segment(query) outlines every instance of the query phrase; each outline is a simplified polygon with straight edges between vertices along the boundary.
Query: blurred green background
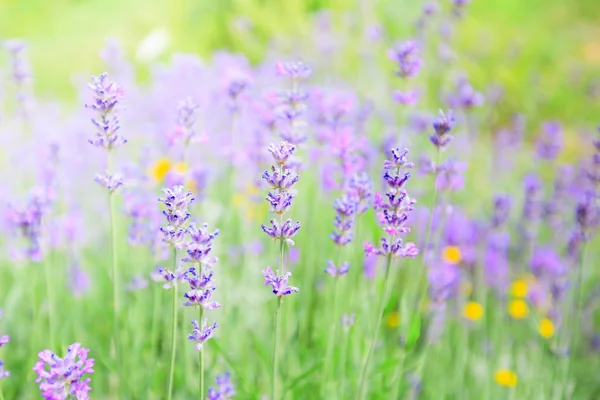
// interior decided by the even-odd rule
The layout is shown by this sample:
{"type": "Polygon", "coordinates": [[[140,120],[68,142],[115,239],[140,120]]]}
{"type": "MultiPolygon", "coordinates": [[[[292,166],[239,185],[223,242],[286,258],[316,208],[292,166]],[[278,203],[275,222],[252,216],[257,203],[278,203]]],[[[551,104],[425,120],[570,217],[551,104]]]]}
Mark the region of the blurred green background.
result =
{"type": "MultiPolygon", "coordinates": [[[[30,41],[30,53],[35,73],[35,87],[38,94],[72,98],[75,91],[68,81],[74,73],[93,74],[103,67],[98,52],[108,37],[117,37],[133,57],[141,41],[158,28],[171,38],[163,59],[173,52],[196,52],[207,58],[214,49],[227,49],[245,54],[254,62],[259,61],[271,40],[293,39],[295,43],[306,37],[315,14],[324,9],[331,10],[334,24],[349,16],[381,24],[390,38],[403,39],[411,35],[412,24],[425,3],[415,0],[202,0],[198,1],[186,0],[0,0],[0,38],[22,38],[30,41]]],[[[506,107],[531,113],[534,106],[537,119],[558,118],[567,124],[593,123],[600,101],[600,3],[596,0],[472,0],[463,21],[458,26],[456,47],[462,66],[468,71],[475,86],[481,88],[491,83],[501,83],[506,89],[506,107]],[[533,90],[536,104],[524,104],[524,99],[531,99],[533,90]]],[[[349,52],[346,74],[355,74],[360,67],[349,52]]],[[[138,63],[140,77],[145,75],[144,63],[138,63]]],[[[437,1],[440,6],[447,6],[452,0],[437,1]]]]}

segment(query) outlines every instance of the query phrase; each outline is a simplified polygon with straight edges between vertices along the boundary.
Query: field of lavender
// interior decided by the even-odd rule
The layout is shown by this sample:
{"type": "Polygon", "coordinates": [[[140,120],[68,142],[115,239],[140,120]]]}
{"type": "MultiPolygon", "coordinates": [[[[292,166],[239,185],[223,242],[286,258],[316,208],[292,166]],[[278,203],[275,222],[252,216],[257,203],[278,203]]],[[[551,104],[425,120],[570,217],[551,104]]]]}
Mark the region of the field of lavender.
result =
{"type": "MultiPolygon", "coordinates": [[[[469,15],[472,5],[468,0],[449,0],[408,6],[400,29],[390,22],[394,2],[359,2],[345,11],[333,0],[330,11],[313,11],[302,24],[303,40],[281,40],[273,23],[268,44],[237,43],[239,52],[211,49],[209,56],[166,50],[164,31],[154,32],[133,52],[113,37],[98,49],[94,69],[61,77],[71,67],[35,53],[37,40],[0,37],[0,173],[3,189],[0,231],[0,400],[27,399],[289,399],[600,399],[600,245],[600,119],[596,111],[600,103],[600,42],[587,42],[583,27],[551,49],[510,47],[492,53],[482,42],[473,47],[460,30],[466,24],[474,35],[487,35],[469,15]],[[564,48],[581,41],[583,52],[563,64],[564,48]],[[35,85],[38,74],[45,87],[35,85]]],[[[236,30],[251,31],[252,17],[235,19],[236,30]]],[[[489,47],[500,41],[492,34],[489,47]]]]}

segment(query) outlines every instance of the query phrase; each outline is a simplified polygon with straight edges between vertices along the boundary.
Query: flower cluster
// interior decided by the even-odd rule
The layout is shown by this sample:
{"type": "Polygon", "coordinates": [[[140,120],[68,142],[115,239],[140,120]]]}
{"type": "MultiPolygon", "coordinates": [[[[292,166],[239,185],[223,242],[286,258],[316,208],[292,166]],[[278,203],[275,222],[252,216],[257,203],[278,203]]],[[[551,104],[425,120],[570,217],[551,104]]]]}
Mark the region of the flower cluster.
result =
{"type": "Polygon", "coordinates": [[[284,273],[282,275],[278,275],[272,271],[271,267],[267,267],[267,269],[263,271],[264,281],[264,286],[270,285],[272,289],[273,294],[277,296],[283,296],[292,294],[294,292],[298,292],[299,290],[297,287],[289,286],[288,281],[291,274],[290,272],[284,273]]]}
{"type": "Polygon", "coordinates": [[[286,166],[296,149],[296,146],[287,142],[282,142],[277,146],[273,144],[269,145],[268,149],[278,167],[272,166],[271,173],[265,171],[262,176],[265,181],[270,185],[271,189],[266,198],[271,207],[271,211],[280,217],[279,223],[275,218],[270,220],[270,226],[262,225],[262,229],[266,234],[275,239],[284,241],[290,246],[294,245],[293,238],[301,227],[298,222],[294,223],[289,219],[284,222],[282,217],[289,209],[296,194],[293,185],[297,182],[299,178],[298,174],[294,172],[286,166]]]}
{"type": "Polygon", "coordinates": [[[453,128],[455,124],[454,116],[452,111],[450,110],[445,113],[440,109],[438,118],[433,121],[434,134],[430,136],[430,140],[439,150],[444,150],[453,138],[449,133],[453,128]]]}
{"type": "Polygon", "coordinates": [[[95,146],[110,150],[118,147],[127,142],[125,138],[117,133],[120,128],[117,113],[119,104],[123,97],[123,89],[110,79],[105,72],[98,77],[93,77],[92,82],[87,85],[94,92],[92,104],[86,104],[86,107],[94,110],[97,116],[91,120],[97,130],[94,138],[88,141],[95,146]]]}
{"type": "Polygon", "coordinates": [[[305,131],[306,123],[302,118],[306,110],[305,102],[308,100],[308,93],[299,88],[299,81],[310,76],[311,70],[308,66],[301,62],[289,62],[283,63],[281,62],[276,65],[277,72],[281,75],[291,78],[291,89],[281,92],[279,96],[279,106],[277,112],[277,116],[279,121],[280,135],[283,140],[296,145],[306,141],[307,137],[305,131]]]}
{"type": "Polygon", "coordinates": [[[342,263],[342,265],[338,267],[337,268],[333,262],[334,261],[329,260],[327,263],[327,267],[325,270],[326,273],[333,277],[341,276],[347,274],[349,270],[350,264],[347,262],[342,263]]]}
{"type": "Polygon", "coordinates": [[[20,234],[21,237],[25,239],[26,245],[25,256],[32,261],[39,261],[43,258],[41,243],[40,243],[42,232],[42,222],[47,210],[48,202],[47,198],[38,190],[35,189],[30,191],[25,204],[21,207],[10,206],[6,214],[6,218],[9,225],[20,234]]]}
{"type": "Polygon", "coordinates": [[[191,322],[193,327],[192,333],[188,335],[188,339],[196,343],[195,349],[198,351],[202,351],[203,344],[211,338],[215,330],[218,326],[217,322],[214,322],[212,326],[207,326],[207,320],[205,317],[202,322],[202,327],[194,318],[191,322]]]}
{"type": "Polygon", "coordinates": [[[197,119],[197,113],[199,106],[192,98],[188,97],[179,103],[177,111],[177,125],[175,135],[176,138],[181,138],[184,144],[187,145],[194,139],[195,135],[194,125],[197,119]]]}
{"type": "Polygon", "coordinates": [[[401,151],[398,149],[392,149],[393,160],[386,160],[384,164],[384,178],[389,188],[386,194],[387,202],[384,201],[382,196],[378,193],[376,195],[374,205],[375,210],[381,210],[378,215],[386,233],[390,236],[390,239],[384,238],[381,239],[381,247],[377,248],[369,243],[364,243],[365,253],[368,255],[377,255],[395,257],[409,257],[414,258],[418,253],[417,247],[412,243],[403,244],[401,235],[411,232],[409,228],[405,226],[409,214],[414,208],[415,200],[409,197],[404,188],[410,177],[410,173],[402,172],[415,166],[413,163],[408,162],[407,158],[408,150],[401,151]]]}
{"type": "Polygon", "coordinates": [[[18,40],[8,40],[5,44],[6,49],[10,55],[12,80],[16,88],[16,99],[21,108],[21,111],[24,117],[28,117],[28,110],[31,99],[31,68],[29,64],[27,53],[27,45],[25,42],[18,40]]]}
{"type": "Polygon", "coordinates": [[[194,200],[191,191],[186,191],[183,186],[176,186],[171,189],[166,188],[161,191],[165,194],[165,198],[159,198],[160,202],[164,203],[166,209],[162,211],[167,221],[167,226],[159,228],[164,237],[163,241],[175,247],[180,248],[183,244],[186,232],[185,224],[191,215],[188,211],[188,207],[194,200]]]}
{"type": "Polygon", "coordinates": [[[558,156],[563,146],[562,128],[561,124],[555,121],[548,121],[543,124],[542,131],[536,143],[536,150],[539,157],[543,159],[552,160],[558,156]]]}
{"type": "Polygon", "coordinates": [[[388,50],[388,55],[391,60],[395,62],[397,68],[395,74],[403,78],[411,78],[416,76],[420,70],[422,65],[421,59],[418,53],[418,44],[414,41],[411,40],[397,44],[395,47],[388,50]]]}
{"type": "Polygon", "coordinates": [[[348,194],[357,199],[357,205],[356,214],[363,214],[371,207],[373,196],[373,183],[367,173],[361,172],[363,173],[356,173],[351,176],[349,181],[347,190],[348,194]]]}
{"type": "Polygon", "coordinates": [[[223,375],[217,375],[216,380],[216,388],[210,387],[209,390],[207,400],[227,400],[232,399],[235,395],[235,389],[231,380],[230,374],[228,372],[223,375]]]}
{"type": "Polygon", "coordinates": [[[82,348],[80,343],[74,343],[67,349],[67,354],[64,358],[60,358],[49,350],[44,350],[38,354],[39,360],[33,369],[38,375],[36,382],[40,384],[40,389],[44,398],[48,400],[65,400],[73,398],[79,400],[88,400],[91,389],[89,385],[91,378],[84,378],[84,375],[93,373],[94,359],[88,359],[89,349],[82,348]]]}
{"type": "Polygon", "coordinates": [[[353,237],[353,230],[358,203],[356,198],[345,193],[341,198],[335,199],[333,208],[336,210],[336,215],[334,223],[334,230],[330,237],[338,245],[343,246],[351,242],[353,237]]]}

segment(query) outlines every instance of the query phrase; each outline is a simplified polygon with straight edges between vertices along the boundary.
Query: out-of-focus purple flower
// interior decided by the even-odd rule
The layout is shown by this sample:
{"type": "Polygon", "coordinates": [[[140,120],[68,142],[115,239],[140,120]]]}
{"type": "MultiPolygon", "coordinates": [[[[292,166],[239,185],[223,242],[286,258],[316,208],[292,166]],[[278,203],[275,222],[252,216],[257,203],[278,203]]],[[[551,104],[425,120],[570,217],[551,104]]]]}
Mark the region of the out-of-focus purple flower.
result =
{"type": "Polygon", "coordinates": [[[505,254],[492,248],[488,248],[485,253],[484,258],[484,273],[487,284],[492,288],[496,290],[500,293],[504,293],[509,285],[510,279],[510,274],[508,261],[505,254]]]}
{"type": "Polygon", "coordinates": [[[452,110],[449,110],[445,113],[440,109],[438,118],[433,121],[432,125],[436,133],[430,136],[430,140],[435,146],[443,151],[453,138],[449,133],[453,128],[455,124],[454,116],[452,110]]]}
{"type": "Polygon", "coordinates": [[[288,260],[290,265],[294,265],[298,263],[300,259],[300,249],[296,248],[290,248],[288,254],[288,260]]]}
{"type": "Polygon", "coordinates": [[[335,265],[330,259],[328,262],[327,260],[327,267],[325,270],[326,273],[333,277],[337,277],[340,276],[345,275],[348,273],[350,265],[348,262],[344,262],[341,266],[337,267],[335,265]]]}
{"type": "Polygon", "coordinates": [[[459,79],[455,92],[451,94],[448,100],[448,104],[453,108],[458,109],[468,109],[477,108],[482,106],[485,100],[483,94],[476,91],[466,79],[459,79]]]}
{"type": "Polygon", "coordinates": [[[464,13],[464,9],[466,5],[471,1],[469,0],[453,0],[453,12],[456,17],[462,17],[464,13]]]}
{"type": "Polygon", "coordinates": [[[561,124],[556,121],[548,121],[543,123],[542,131],[536,143],[536,149],[538,156],[544,159],[551,160],[555,159],[559,154],[563,146],[563,137],[561,124]]]}
{"type": "Polygon", "coordinates": [[[188,207],[194,200],[191,191],[186,191],[183,186],[176,186],[171,189],[166,188],[161,190],[165,194],[165,198],[159,198],[160,202],[164,203],[166,208],[163,212],[168,224],[166,227],[161,227],[160,230],[164,236],[163,241],[170,244],[171,246],[180,247],[182,244],[186,234],[185,223],[191,216],[188,211],[188,207]]]}
{"type": "Polygon", "coordinates": [[[442,302],[454,296],[458,293],[460,278],[459,270],[457,265],[442,262],[438,265],[429,269],[428,274],[429,284],[429,290],[431,299],[436,302],[442,302]]]}
{"type": "Polygon", "coordinates": [[[27,199],[24,205],[20,207],[10,206],[6,212],[6,220],[9,226],[20,234],[25,240],[27,244],[25,252],[26,257],[32,261],[40,261],[43,257],[41,245],[42,227],[42,223],[48,207],[48,201],[42,191],[35,188],[28,193],[27,199]]]}
{"type": "Polygon", "coordinates": [[[36,382],[40,384],[40,389],[44,398],[48,400],[66,400],[72,398],[79,400],[89,400],[90,385],[91,378],[84,378],[85,375],[93,373],[94,359],[88,358],[89,349],[82,348],[80,343],[74,343],[67,349],[67,354],[64,358],[60,358],[49,350],[44,350],[38,354],[39,360],[33,369],[38,375],[36,382]]]}
{"type": "Polygon", "coordinates": [[[400,104],[407,105],[416,105],[419,100],[419,95],[418,91],[414,90],[403,92],[395,90],[392,95],[392,99],[396,102],[400,104]]]}
{"type": "Polygon", "coordinates": [[[207,400],[228,400],[232,399],[235,395],[235,389],[230,376],[229,372],[224,373],[226,374],[221,375],[217,375],[216,380],[216,388],[210,387],[209,390],[207,400]]]}
{"type": "Polygon", "coordinates": [[[96,174],[94,181],[107,189],[111,193],[123,185],[123,176],[120,174],[116,174],[110,175],[107,173],[103,174],[96,174]]]}
{"type": "Polygon", "coordinates": [[[191,97],[188,97],[179,102],[177,110],[177,125],[174,132],[171,136],[171,142],[173,143],[180,140],[187,146],[194,140],[196,132],[195,133],[194,127],[197,117],[199,106],[191,97]]]}
{"type": "Polygon", "coordinates": [[[365,254],[365,256],[363,266],[363,270],[364,274],[367,279],[374,279],[375,276],[377,271],[377,262],[379,258],[374,255],[370,254],[365,254]]]}
{"type": "Polygon", "coordinates": [[[561,259],[559,255],[555,252],[553,248],[547,247],[539,247],[534,252],[530,264],[531,270],[537,277],[544,278],[550,278],[554,279],[565,275],[568,271],[566,264],[561,259]]]}
{"type": "MultiPolygon", "coordinates": [[[[0,359],[0,379],[2,379],[6,378],[10,376],[10,372],[4,369],[3,365],[4,365],[2,361],[0,359]]],[[[10,337],[7,335],[3,335],[5,336],[0,336],[0,348],[10,342],[10,337]]],[[[0,319],[2,315],[2,310],[0,310],[0,319]]]]}
{"type": "Polygon", "coordinates": [[[349,314],[343,313],[341,319],[341,323],[343,328],[345,332],[348,332],[353,325],[354,325],[355,319],[355,314],[349,314]]]}
{"type": "Polygon", "coordinates": [[[204,343],[210,339],[213,335],[215,330],[218,326],[217,322],[214,322],[213,325],[209,326],[206,318],[204,318],[201,326],[195,318],[191,322],[193,326],[192,333],[188,335],[188,339],[196,343],[195,348],[197,351],[201,351],[204,343]]]}
{"type": "Polygon", "coordinates": [[[421,59],[418,53],[418,44],[414,41],[411,40],[397,44],[395,47],[388,50],[388,55],[390,59],[396,63],[396,69],[395,73],[402,78],[410,78],[417,75],[422,65],[421,59]]]}
{"type": "Polygon", "coordinates": [[[20,111],[26,119],[29,115],[29,111],[31,100],[31,89],[32,75],[27,53],[27,43],[17,39],[13,39],[5,41],[5,47],[10,56],[12,80],[16,88],[16,100],[20,107],[20,111]]]}
{"type": "Polygon", "coordinates": [[[91,289],[91,280],[89,276],[86,271],[80,268],[76,265],[74,265],[70,268],[69,275],[69,287],[72,293],[75,298],[80,298],[91,289]]]}
{"type": "Polygon", "coordinates": [[[506,195],[498,195],[494,197],[494,207],[492,219],[492,227],[495,229],[502,227],[508,219],[511,205],[510,197],[506,195]]]}
{"type": "Polygon", "coordinates": [[[193,268],[186,268],[179,266],[174,273],[167,268],[159,267],[155,272],[151,273],[151,279],[156,282],[163,282],[164,280],[163,288],[167,290],[180,283],[184,281],[187,273],[194,270],[193,268]]]}
{"type": "Polygon", "coordinates": [[[342,197],[335,200],[333,208],[335,209],[336,213],[334,225],[334,230],[330,236],[331,239],[338,245],[343,246],[351,242],[353,235],[353,228],[355,220],[355,216],[357,209],[357,198],[344,194],[342,197]]]}
{"type": "Polygon", "coordinates": [[[108,150],[118,147],[127,142],[127,140],[117,133],[120,128],[117,114],[119,102],[123,99],[123,89],[111,80],[105,72],[98,77],[92,77],[92,81],[88,86],[94,93],[93,102],[85,106],[95,111],[97,116],[91,120],[97,130],[94,139],[88,141],[95,146],[104,148],[108,150]]]}
{"type": "Polygon", "coordinates": [[[272,271],[271,267],[267,267],[267,269],[263,270],[264,282],[264,286],[270,285],[272,289],[273,294],[280,297],[292,294],[294,292],[298,292],[299,290],[297,287],[289,286],[288,281],[291,275],[290,271],[279,276],[272,271]]]}
{"type": "Polygon", "coordinates": [[[442,164],[438,166],[437,170],[438,174],[435,183],[437,190],[446,191],[454,191],[461,190],[464,186],[465,182],[464,173],[467,167],[466,163],[454,161],[449,159],[442,164]]]}
{"type": "Polygon", "coordinates": [[[130,282],[126,285],[125,286],[125,290],[128,291],[138,291],[143,289],[147,287],[148,286],[148,282],[144,277],[144,276],[137,274],[139,275],[136,275],[132,276],[130,282]]]}
{"type": "Polygon", "coordinates": [[[363,172],[364,173],[355,173],[350,178],[347,191],[349,195],[358,199],[356,214],[361,214],[365,213],[371,205],[373,197],[373,183],[368,174],[363,172]]]}
{"type": "Polygon", "coordinates": [[[302,62],[300,61],[294,61],[290,62],[278,62],[276,65],[276,70],[279,75],[291,77],[293,79],[302,79],[306,78],[310,76],[312,72],[311,68],[302,62]]]}

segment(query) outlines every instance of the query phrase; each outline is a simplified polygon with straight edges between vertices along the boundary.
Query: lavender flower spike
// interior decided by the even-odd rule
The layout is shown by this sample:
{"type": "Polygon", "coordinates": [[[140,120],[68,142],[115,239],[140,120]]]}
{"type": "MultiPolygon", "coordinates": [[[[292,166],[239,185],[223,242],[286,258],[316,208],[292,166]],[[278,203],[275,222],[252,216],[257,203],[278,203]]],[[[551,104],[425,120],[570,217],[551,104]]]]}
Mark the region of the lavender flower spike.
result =
{"type": "Polygon", "coordinates": [[[184,238],[186,233],[185,224],[191,215],[188,211],[188,207],[194,200],[191,191],[185,191],[183,186],[176,186],[172,189],[163,189],[162,191],[166,197],[158,199],[165,204],[167,210],[163,210],[163,214],[166,218],[168,225],[159,229],[164,235],[163,241],[177,247],[181,247],[184,238]]]}
{"type": "Polygon", "coordinates": [[[230,374],[228,372],[223,375],[217,375],[216,380],[216,384],[217,388],[210,387],[209,390],[207,400],[228,400],[232,399],[235,395],[235,389],[231,380],[230,374]]]}
{"type": "Polygon", "coordinates": [[[452,110],[448,110],[445,114],[441,109],[439,112],[439,117],[433,121],[433,127],[435,132],[431,137],[430,135],[430,140],[435,146],[443,151],[453,138],[452,136],[447,134],[454,128],[455,122],[454,116],[452,110]]]}
{"type": "Polygon", "coordinates": [[[188,335],[188,339],[196,343],[195,349],[198,351],[201,351],[204,343],[210,339],[213,335],[214,331],[218,326],[217,322],[214,322],[212,326],[207,326],[207,320],[205,317],[202,322],[202,326],[201,327],[197,320],[193,319],[191,322],[193,325],[193,329],[192,334],[188,335]]]}
{"type": "Polygon", "coordinates": [[[264,281],[264,286],[270,285],[272,289],[273,294],[281,297],[282,296],[290,295],[294,292],[298,292],[300,290],[296,287],[288,286],[288,281],[291,274],[290,272],[285,273],[282,275],[277,275],[272,271],[271,267],[267,267],[267,269],[263,271],[264,281]]]}
{"type": "Polygon", "coordinates": [[[48,400],[65,400],[73,398],[80,400],[89,400],[89,393],[91,389],[89,385],[91,378],[84,378],[84,375],[93,373],[94,359],[88,359],[89,349],[81,348],[81,343],[74,343],[67,349],[67,354],[64,358],[60,358],[49,350],[44,350],[38,354],[40,359],[33,369],[38,375],[37,383],[40,383],[40,389],[42,392],[42,397],[48,400]]]}
{"type": "MultiPolygon", "coordinates": [[[[11,372],[4,370],[3,364],[4,365],[2,361],[0,359],[0,379],[3,379],[9,377],[11,372]]],[[[8,335],[5,335],[0,337],[0,348],[4,345],[10,342],[10,338],[8,335]]],[[[0,311],[0,317],[1,315],[1,309],[0,311]]]]}
{"type": "Polygon", "coordinates": [[[110,175],[106,172],[104,175],[100,174],[96,174],[94,181],[106,188],[109,192],[113,192],[117,189],[122,186],[123,182],[123,176],[120,174],[116,174],[110,175]]]}
{"type": "Polygon", "coordinates": [[[98,77],[92,77],[92,83],[87,85],[94,93],[93,104],[86,104],[86,107],[94,110],[97,114],[97,118],[92,118],[92,122],[96,127],[97,131],[94,139],[88,141],[96,147],[101,147],[110,150],[118,147],[127,142],[127,140],[118,134],[119,127],[119,121],[117,116],[118,106],[123,97],[123,89],[109,79],[105,72],[98,77]]]}

